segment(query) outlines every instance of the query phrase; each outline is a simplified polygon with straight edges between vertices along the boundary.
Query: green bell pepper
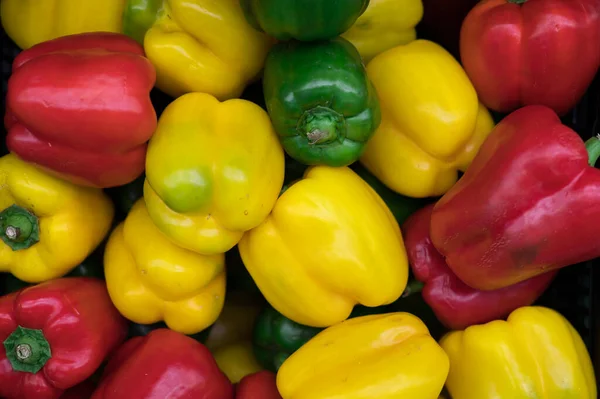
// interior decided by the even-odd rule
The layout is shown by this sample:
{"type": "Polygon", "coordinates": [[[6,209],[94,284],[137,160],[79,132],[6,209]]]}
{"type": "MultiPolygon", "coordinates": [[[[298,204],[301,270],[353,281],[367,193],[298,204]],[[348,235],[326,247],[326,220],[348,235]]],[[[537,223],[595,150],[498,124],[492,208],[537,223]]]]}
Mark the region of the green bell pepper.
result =
{"type": "Polygon", "coordinates": [[[143,45],[146,32],[152,26],[156,19],[158,14],[162,11],[163,5],[163,0],[126,0],[123,15],[123,33],[143,45]]]}
{"type": "MultiPolygon", "coordinates": [[[[276,373],[285,360],[323,329],[302,325],[287,318],[268,305],[267,305],[259,315],[255,325],[253,337],[253,345],[255,356],[262,367],[276,373]]],[[[349,318],[395,312],[406,312],[416,315],[427,325],[433,337],[439,339],[447,331],[437,319],[434,313],[422,298],[421,293],[422,284],[415,279],[411,280],[401,298],[391,304],[372,308],[359,305],[354,308],[349,318]]]]}
{"type": "Polygon", "coordinates": [[[368,78],[359,53],[351,43],[342,38],[312,43],[290,42],[279,43],[272,48],[266,60],[263,81],[263,89],[268,112],[284,149],[292,158],[306,165],[327,165],[337,167],[350,165],[364,153],[366,142],[370,139],[381,121],[379,101],[374,87],[368,78]]]}
{"type": "Polygon", "coordinates": [[[286,41],[292,39],[303,41],[313,41],[333,38],[340,35],[349,29],[368,7],[370,0],[346,0],[342,1],[324,0],[239,0],[247,21],[251,26],[272,36],[281,41],[286,41]]]}

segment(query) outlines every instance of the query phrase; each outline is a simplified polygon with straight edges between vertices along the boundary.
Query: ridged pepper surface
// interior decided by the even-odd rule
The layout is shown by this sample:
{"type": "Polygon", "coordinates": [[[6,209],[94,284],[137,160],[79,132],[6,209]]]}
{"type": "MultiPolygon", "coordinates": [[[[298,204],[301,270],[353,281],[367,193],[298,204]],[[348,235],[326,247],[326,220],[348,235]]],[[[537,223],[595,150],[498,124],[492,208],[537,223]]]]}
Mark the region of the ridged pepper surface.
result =
{"type": "Polygon", "coordinates": [[[289,186],[278,199],[272,212],[261,225],[245,233],[238,245],[243,262],[267,301],[278,311],[295,322],[316,327],[324,327],[346,320],[356,303],[372,307],[393,303],[402,293],[408,280],[408,264],[399,226],[387,206],[371,187],[347,167],[337,168],[322,166],[307,168],[304,178],[289,186]]]}
{"type": "Polygon", "coordinates": [[[486,108],[479,103],[476,91],[459,63],[441,46],[426,40],[417,40],[408,44],[395,47],[376,56],[367,66],[368,75],[377,91],[381,109],[381,124],[367,145],[360,161],[377,178],[395,192],[410,197],[435,197],[443,194],[456,183],[459,171],[464,171],[471,163],[480,146],[494,126],[492,118],[486,108]]]}

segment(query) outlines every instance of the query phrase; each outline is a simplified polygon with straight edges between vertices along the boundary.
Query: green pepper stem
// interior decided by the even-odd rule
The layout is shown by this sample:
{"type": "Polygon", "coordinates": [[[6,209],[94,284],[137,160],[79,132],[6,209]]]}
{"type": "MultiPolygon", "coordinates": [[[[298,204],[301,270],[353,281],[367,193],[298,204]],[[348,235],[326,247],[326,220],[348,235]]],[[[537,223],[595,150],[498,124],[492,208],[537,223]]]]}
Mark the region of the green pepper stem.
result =
{"type": "Polygon", "coordinates": [[[39,241],[39,222],[37,217],[25,209],[17,205],[13,205],[0,212],[0,237],[4,243],[10,247],[14,251],[28,249],[39,241]]]}
{"type": "Polygon", "coordinates": [[[329,108],[321,106],[318,106],[305,112],[299,120],[297,128],[300,134],[306,137],[310,145],[326,144],[345,137],[345,119],[342,115],[329,108]]]}
{"type": "Polygon", "coordinates": [[[585,142],[585,146],[588,153],[589,159],[589,165],[594,167],[597,161],[600,157],[600,134],[591,138],[585,142]]]}
{"type": "Polygon", "coordinates": [[[506,0],[510,3],[517,4],[519,4],[519,5],[524,3],[528,0],[506,0]]]}
{"type": "Polygon", "coordinates": [[[52,357],[50,346],[41,330],[30,329],[19,326],[5,339],[4,344],[6,355],[14,371],[26,372],[35,374],[42,369],[48,360],[52,357]]]}
{"type": "Polygon", "coordinates": [[[417,280],[413,280],[409,282],[409,283],[406,287],[402,295],[402,297],[407,297],[413,295],[411,294],[420,293],[424,287],[424,283],[417,280]]]}

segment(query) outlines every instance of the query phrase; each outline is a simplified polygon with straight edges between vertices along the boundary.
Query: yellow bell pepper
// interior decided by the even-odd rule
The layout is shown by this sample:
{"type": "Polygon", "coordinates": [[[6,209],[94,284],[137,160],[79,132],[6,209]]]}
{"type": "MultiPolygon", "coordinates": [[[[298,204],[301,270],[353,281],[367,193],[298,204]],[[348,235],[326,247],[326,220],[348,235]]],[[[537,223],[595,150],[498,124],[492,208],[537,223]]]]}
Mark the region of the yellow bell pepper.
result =
{"type": "Polygon", "coordinates": [[[9,272],[19,279],[29,283],[37,283],[63,276],[79,265],[102,241],[109,232],[114,214],[113,204],[101,189],[84,188],[51,176],[12,154],[7,154],[0,159],[0,272],[9,272]]]}
{"type": "Polygon", "coordinates": [[[399,298],[406,286],[408,275],[408,262],[399,226],[389,209],[375,191],[353,171],[347,167],[336,168],[316,165],[307,169],[303,179],[292,184],[279,198],[270,216],[259,226],[245,234],[238,246],[243,261],[250,274],[269,303],[284,316],[300,324],[317,327],[324,327],[346,320],[357,303],[372,307],[391,303],[399,298]]]}
{"type": "Polygon", "coordinates": [[[460,64],[441,46],[427,40],[417,40],[405,45],[396,47],[378,55],[367,66],[368,75],[376,88],[380,102],[382,122],[367,145],[360,162],[390,189],[405,196],[421,198],[444,195],[456,182],[459,170],[464,171],[470,164],[483,142],[494,127],[494,122],[489,112],[478,100],[476,91],[460,64]]]}
{"type": "Polygon", "coordinates": [[[216,321],[223,307],[225,294],[225,279],[224,254],[204,256],[179,247],[170,242],[153,224],[148,214],[144,201],[140,199],[135,204],[124,222],[119,225],[110,236],[105,252],[104,264],[105,276],[109,294],[114,304],[123,316],[136,323],[149,324],[164,321],[170,329],[189,335],[197,333],[205,329],[216,321]]]}
{"type": "Polygon", "coordinates": [[[22,49],[27,49],[39,43],[63,36],[87,32],[103,31],[120,33],[122,26],[122,16],[125,0],[2,0],[0,4],[0,14],[3,27],[8,36],[22,49]]]}
{"type": "Polygon", "coordinates": [[[239,341],[251,341],[253,334],[254,324],[262,308],[263,302],[258,300],[252,296],[233,293],[228,293],[226,301],[222,311],[217,320],[212,326],[205,345],[212,351],[239,341]]]}
{"type": "Polygon", "coordinates": [[[277,386],[283,399],[363,399],[367,398],[388,399],[408,398],[413,399],[437,399],[443,388],[449,369],[449,359],[437,342],[433,339],[424,323],[417,317],[408,313],[400,312],[367,316],[350,319],[326,329],[314,337],[288,358],[279,369],[277,376],[277,386]]]}
{"type": "Polygon", "coordinates": [[[481,325],[472,326],[463,331],[455,331],[448,334],[440,340],[440,344],[449,356],[450,362],[450,371],[447,382],[447,389],[452,397],[458,399],[555,399],[559,398],[582,399],[597,399],[597,389],[591,359],[579,334],[563,316],[551,309],[533,306],[520,308],[512,312],[506,321],[500,320],[481,325]]]}
{"type": "Polygon", "coordinates": [[[213,355],[219,367],[232,383],[237,383],[243,378],[248,375],[261,371],[262,369],[254,355],[251,341],[240,341],[223,346],[213,351],[213,355]]]}
{"type": "Polygon", "coordinates": [[[146,182],[144,186],[144,195],[150,216],[158,228],[178,245],[193,251],[204,254],[224,253],[236,245],[246,231],[260,224],[268,215],[275,203],[283,184],[284,172],[284,153],[267,113],[257,105],[245,100],[233,99],[221,103],[210,94],[190,93],[179,98],[169,105],[160,118],[157,129],[149,144],[146,162],[146,182]]]}
{"type": "Polygon", "coordinates": [[[248,83],[259,77],[268,51],[274,41],[265,34],[257,31],[249,25],[244,16],[238,0],[128,0],[124,15],[124,33],[143,43],[146,54],[157,70],[156,86],[165,93],[175,97],[191,92],[201,92],[208,93],[222,100],[238,97],[248,83]]]}
{"type": "Polygon", "coordinates": [[[416,26],[422,19],[424,10],[422,0],[370,0],[368,7],[349,30],[341,35],[353,44],[362,56],[364,62],[368,63],[373,57],[389,49],[399,45],[406,44],[416,39],[416,26]]]}

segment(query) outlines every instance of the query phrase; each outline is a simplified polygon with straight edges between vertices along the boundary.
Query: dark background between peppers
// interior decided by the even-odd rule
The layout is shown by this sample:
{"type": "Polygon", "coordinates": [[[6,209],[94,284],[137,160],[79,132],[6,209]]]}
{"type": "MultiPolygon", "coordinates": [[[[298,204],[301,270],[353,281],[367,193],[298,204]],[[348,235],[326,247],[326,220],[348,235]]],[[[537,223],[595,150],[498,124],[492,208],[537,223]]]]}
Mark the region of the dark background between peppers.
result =
{"type": "MultiPolygon", "coordinates": [[[[553,283],[536,304],[550,307],[562,313],[574,326],[581,335],[593,358],[597,376],[600,380],[600,259],[595,259],[586,263],[562,269],[553,283]]],[[[456,56],[460,22],[476,0],[460,0],[452,3],[452,9],[448,9],[449,3],[436,0],[426,0],[424,4],[426,17],[417,28],[419,37],[432,40],[443,45],[456,56]]],[[[563,123],[571,127],[585,139],[600,133],[600,73],[584,97],[571,113],[563,117],[563,123]]],[[[125,218],[127,211],[137,199],[141,197],[143,176],[129,185],[107,190],[108,194],[113,198],[116,208],[115,225],[125,218]]],[[[0,35],[2,50],[2,85],[1,112],[3,117],[5,110],[5,99],[12,61],[20,50],[8,37],[2,28],[0,35]]],[[[101,263],[104,243],[79,267],[69,275],[91,274],[100,278],[103,274],[101,263]]],[[[260,81],[247,88],[242,97],[256,103],[265,108],[260,81]]],[[[154,105],[159,116],[172,99],[155,89],[151,95],[154,105]]],[[[286,182],[301,176],[304,168],[300,165],[286,162],[286,182]]],[[[143,335],[162,325],[142,326],[131,323],[130,335],[143,335]]],[[[17,281],[11,280],[6,276],[0,276],[0,294],[3,287],[16,288],[17,281]]],[[[6,131],[1,123],[0,156],[6,153],[5,140],[6,131]]],[[[227,259],[239,263],[238,255],[233,251],[227,259]]],[[[237,284],[244,284],[243,277],[229,286],[235,289],[237,284]]],[[[204,341],[208,333],[208,329],[199,335],[198,339],[204,341]]],[[[359,173],[365,178],[375,179],[367,175],[364,169],[359,173]]],[[[494,115],[497,123],[504,115],[494,115]]]]}

